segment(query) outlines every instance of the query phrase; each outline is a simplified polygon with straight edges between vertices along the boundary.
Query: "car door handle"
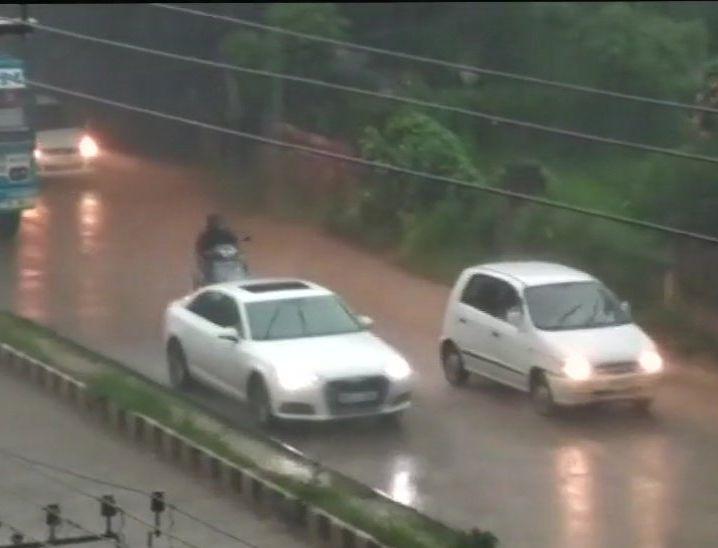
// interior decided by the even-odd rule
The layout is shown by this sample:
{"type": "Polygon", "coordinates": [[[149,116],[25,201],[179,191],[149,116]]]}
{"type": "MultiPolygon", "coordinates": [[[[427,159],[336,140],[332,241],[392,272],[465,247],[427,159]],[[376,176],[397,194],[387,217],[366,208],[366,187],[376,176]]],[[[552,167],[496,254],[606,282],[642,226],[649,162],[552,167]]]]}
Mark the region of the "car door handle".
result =
{"type": "Polygon", "coordinates": [[[459,323],[465,324],[468,323],[466,319],[467,318],[459,317],[459,320],[458,318],[459,323]]]}
{"type": "Polygon", "coordinates": [[[499,332],[497,331],[492,330],[491,333],[492,336],[496,338],[500,338],[501,336],[499,332]]]}

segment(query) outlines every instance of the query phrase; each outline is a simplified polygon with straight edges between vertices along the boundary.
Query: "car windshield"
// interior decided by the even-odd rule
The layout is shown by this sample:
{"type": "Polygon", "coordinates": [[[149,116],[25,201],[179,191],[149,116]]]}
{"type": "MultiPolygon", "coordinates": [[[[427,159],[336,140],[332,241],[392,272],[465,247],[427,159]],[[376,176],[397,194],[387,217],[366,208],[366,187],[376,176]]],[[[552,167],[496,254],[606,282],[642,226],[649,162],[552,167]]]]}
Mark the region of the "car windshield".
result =
{"type": "Polygon", "coordinates": [[[43,130],[64,129],[78,127],[78,124],[60,104],[52,104],[50,105],[38,105],[35,109],[33,122],[37,130],[43,130]]]}
{"type": "Polygon", "coordinates": [[[361,331],[363,328],[355,317],[336,296],[327,295],[293,299],[287,299],[249,303],[246,307],[253,340],[271,340],[323,336],[361,331]]]}
{"type": "Polygon", "coordinates": [[[536,327],[543,330],[567,330],[593,328],[625,324],[632,322],[629,314],[622,309],[618,300],[612,292],[599,282],[578,282],[546,285],[530,287],[525,290],[526,299],[531,319],[536,327]]]}

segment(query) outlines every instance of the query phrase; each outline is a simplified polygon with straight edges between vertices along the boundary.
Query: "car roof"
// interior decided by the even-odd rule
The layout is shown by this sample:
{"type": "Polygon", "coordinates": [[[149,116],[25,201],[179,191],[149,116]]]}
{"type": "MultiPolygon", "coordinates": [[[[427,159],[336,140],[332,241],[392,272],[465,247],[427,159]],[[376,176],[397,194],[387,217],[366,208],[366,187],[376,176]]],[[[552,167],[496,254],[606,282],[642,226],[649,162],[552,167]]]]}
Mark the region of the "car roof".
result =
{"type": "Polygon", "coordinates": [[[331,291],[315,283],[304,280],[292,278],[257,278],[238,281],[221,283],[209,286],[203,289],[218,289],[233,295],[239,300],[246,303],[317,296],[333,295],[331,291]]]}
{"type": "Polygon", "coordinates": [[[477,272],[491,272],[508,277],[525,286],[533,286],[560,283],[595,281],[594,277],[582,271],[561,264],[536,261],[518,261],[516,262],[500,262],[478,265],[467,270],[477,272]]]}

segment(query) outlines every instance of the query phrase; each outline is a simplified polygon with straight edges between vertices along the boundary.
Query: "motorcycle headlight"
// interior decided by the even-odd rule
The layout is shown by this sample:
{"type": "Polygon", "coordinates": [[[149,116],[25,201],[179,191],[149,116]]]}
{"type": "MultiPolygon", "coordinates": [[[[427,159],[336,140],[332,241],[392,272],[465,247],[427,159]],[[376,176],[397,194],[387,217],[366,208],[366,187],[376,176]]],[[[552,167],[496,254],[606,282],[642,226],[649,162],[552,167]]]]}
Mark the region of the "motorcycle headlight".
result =
{"type": "Polygon", "coordinates": [[[319,380],[317,375],[311,371],[300,368],[286,368],[278,371],[278,380],[281,387],[286,390],[292,391],[307,388],[314,384],[319,380]]]}
{"type": "Polygon", "coordinates": [[[392,361],[387,365],[385,370],[388,376],[392,379],[396,381],[403,380],[407,378],[411,375],[411,368],[405,360],[401,359],[402,360],[397,359],[392,361]]]}
{"type": "Polygon", "coordinates": [[[573,355],[566,359],[563,366],[563,371],[566,376],[573,380],[580,381],[586,380],[592,376],[592,367],[589,361],[585,357],[578,355],[573,355]]]}
{"type": "Polygon", "coordinates": [[[639,360],[639,363],[644,372],[649,373],[655,373],[660,372],[663,368],[663,358],[654,350],[646,350],[641,353],[639,360]]]}

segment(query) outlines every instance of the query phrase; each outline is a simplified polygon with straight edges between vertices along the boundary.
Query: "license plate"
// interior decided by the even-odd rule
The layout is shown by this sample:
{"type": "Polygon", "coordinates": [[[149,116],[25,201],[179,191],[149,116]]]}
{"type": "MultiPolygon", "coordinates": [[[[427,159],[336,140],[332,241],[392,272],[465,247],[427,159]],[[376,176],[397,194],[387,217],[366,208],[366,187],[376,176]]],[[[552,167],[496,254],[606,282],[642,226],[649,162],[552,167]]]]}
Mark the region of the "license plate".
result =
{"type": "Polygon", "coordinates": [[[358,392],[342,393],[338,394],[338,399],[339,403],[347,404],[362,403],[372,402],[378,400],[378,393],[375,391],[367,391],[363,392],[358,392]]]}
{"type": "Polygon", "coordinates": [[[631,388],[633,384],[632,382],[624,380],[614,380],[609,383],[608,386],[610,389],[617,390],[622,390],[631,388]]]}

